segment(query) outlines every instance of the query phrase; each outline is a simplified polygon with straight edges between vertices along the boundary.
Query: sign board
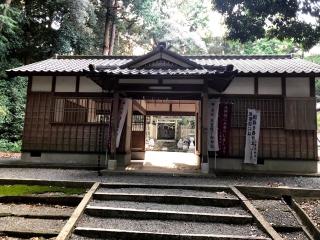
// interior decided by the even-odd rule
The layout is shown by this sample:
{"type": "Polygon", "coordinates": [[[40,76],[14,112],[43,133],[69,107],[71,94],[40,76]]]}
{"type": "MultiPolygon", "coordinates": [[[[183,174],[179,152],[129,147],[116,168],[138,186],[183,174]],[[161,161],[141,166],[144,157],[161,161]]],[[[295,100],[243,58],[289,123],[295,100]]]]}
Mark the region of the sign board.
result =
{"type": "Polygon", "coordinates": [[[258,154],[258,146],[260,130],[260,121],[261,117],[260,114],[260,110],[250,109],[248,109],[247,124],[246,134],[245,155],[244,163],[253,164],[257,164],[258,154]]]}
{"type": "Polygon", "coordinates": [[[219,149],[218,156],[221,157],[227,157],[229,153],[230,130],[231,128],[231,118],[232,104],[228,103],[220,103],[219,108],[218,129],[218,133],[219,149]]]}
{"type": "Polygon", "coordinates": [[[209,99],[208,102],[208,135],[207,133],[208,139],[208,151],[219,151],[218,132],[218,123],[219,109],[220,99],[209,99]]]}

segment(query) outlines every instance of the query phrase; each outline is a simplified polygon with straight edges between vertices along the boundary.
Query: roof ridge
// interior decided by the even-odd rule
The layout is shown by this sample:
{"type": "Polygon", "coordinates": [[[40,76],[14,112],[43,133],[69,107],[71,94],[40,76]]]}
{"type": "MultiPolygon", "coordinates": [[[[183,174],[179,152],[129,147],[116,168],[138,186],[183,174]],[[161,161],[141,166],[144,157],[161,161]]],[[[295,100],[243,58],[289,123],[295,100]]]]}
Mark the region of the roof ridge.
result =
{"type": "Polygon", "coordinates": [[[268,54],[250,55],[246,54],[242,55],[234,54],[236,55],[196,55],[184,56],[192,59],[200,59],[198,58],[208,59],[212,58],[213,59],[292,59],[294,55],[290,54],[278,54],[280,55],[272,54],[268,54]]]}
{"type": "Polygon", "coordinates": [[[115,55],[110,56],[98,55],[57,55],[51,58],[54,59],[116,59],[133,59],[138,57],[140,56],[133,56],[115,55]]]}
{"type": "MultiPolygon", "coordinates": [[[[236,54],[234,55],[180,55],[182,56],[189,59],[201,59],[199,58],[206,59],[292,59],[294,55],[290,54],[285,54],[277,55],[273,54],[257,55],[240,55],[236,54]]],[[[142,56],[117,55],[108,56],[100,55],[57,55],[52,58],[55,59],[136,59],[140,57],[142,56]]]]}

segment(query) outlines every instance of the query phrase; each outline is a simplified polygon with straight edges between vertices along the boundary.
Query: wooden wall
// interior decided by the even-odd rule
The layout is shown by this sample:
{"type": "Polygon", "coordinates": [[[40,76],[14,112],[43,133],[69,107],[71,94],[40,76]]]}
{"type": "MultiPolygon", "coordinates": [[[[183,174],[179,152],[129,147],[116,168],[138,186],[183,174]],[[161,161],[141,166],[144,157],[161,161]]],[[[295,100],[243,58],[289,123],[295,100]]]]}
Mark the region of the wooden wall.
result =
{"type": "Polygon", "coordinates": [[[247,109],[250,108],[259,109],[261,112],[261,128],[259,142],[259,159],[301,159],[312,160],[317,159],[317,153],[316,130],[314,114],[315,115],[314,98],[301,98],[289,99],[278,96],[263,97],[245,96],[222,97],[222,102],[232,103],[232,114],[230,138],[229,153],[229,157],[244,158],[247,109]],[[301,108],[302,104],[305,107],[301,108]]]}
{"type": "MultiPolygon", "coordinates": [[[[74,98],[68,99],[59,97],[55,97],[52,93],[29,92],[27,100],[22,151],[41,151],[64,152],[83,152],[92,153],[105,151],[105,145],[107,147],[109,127],[107,119],[101,122],[101,119],[90,117],[89,111],[102,114],[110,111],[111,103],[103,105],[103,110],[96,103],[94,107],[90,102],[101,102],[101,98],[74,98]],[[66,103],[62,113],[67,119],[67,121],[57,121],[55,117],[56,104],[62,100],[66,103]],[[83,111],[83,103],[86,103],[88,107],[86,111],[83,111]],[[101,144],[98,143],[101,138],[101,144]],[[87,117],[83,116],[88,113],[87,117]],[[78,104],[74,103],[78,101],[78,104]]],[[[107,102],[111,99],[103,99],[107,102]]]]}

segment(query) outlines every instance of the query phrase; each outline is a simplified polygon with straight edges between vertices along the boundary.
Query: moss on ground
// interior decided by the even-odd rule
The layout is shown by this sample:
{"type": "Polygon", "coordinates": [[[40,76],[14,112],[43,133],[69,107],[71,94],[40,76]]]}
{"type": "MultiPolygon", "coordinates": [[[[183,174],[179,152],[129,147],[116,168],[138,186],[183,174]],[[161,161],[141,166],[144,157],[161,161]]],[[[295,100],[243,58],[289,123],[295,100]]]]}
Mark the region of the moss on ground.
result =
{"type": "Polygon", "coordinates": [[[35,194],[52,193],[61,193],[65,195],[81,194],[85,193],[85,189],[81,188],[73,188],[65,187],[51,186],[31,185],[20,185],[16,184],[18,185],[0,185],[0,196],[18,196],[35,194]]]}

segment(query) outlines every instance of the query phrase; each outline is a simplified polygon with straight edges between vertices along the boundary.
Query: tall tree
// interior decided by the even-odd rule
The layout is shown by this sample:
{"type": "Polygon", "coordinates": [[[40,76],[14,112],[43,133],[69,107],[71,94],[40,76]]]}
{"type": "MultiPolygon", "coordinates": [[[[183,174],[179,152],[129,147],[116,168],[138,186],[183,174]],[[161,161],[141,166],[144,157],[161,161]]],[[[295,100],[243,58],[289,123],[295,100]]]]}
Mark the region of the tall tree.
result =
{"type": "Polygon", "coordinates": [[[242,42],[253,41],[260,38],[266,37],[273,38],[277,38],[281,40],[288,39],[293,39],[294,42],[300,44],[305,50],[309,49],[320,41],[320,4],[318,0],[265,0],[261,1],[243,0],[213,0],[214,6],[225,18],[225,23],[228,29],[227,36],[230,39],[238,40],[242,42]]]}
{"type": "Polygon", "coordinates": [[[116,0],[104,0],[104,4],[106,9],[105,28],[104,34],[103,51],[103,55],[112,55],[113,53],[116,31],[116,20],[118,7],[118,1],[116,0]]]}
{"type": "Polygon", "coordinates": [[[2,20],[0,22],[0,34],[2,31],[5,19],[6,17],[7,19],[7,13],[9,8],[12,1],[13,0],[5,0],[5,1],[2,5],[3,11],[2,16],[1,14],[2,20]]]}

